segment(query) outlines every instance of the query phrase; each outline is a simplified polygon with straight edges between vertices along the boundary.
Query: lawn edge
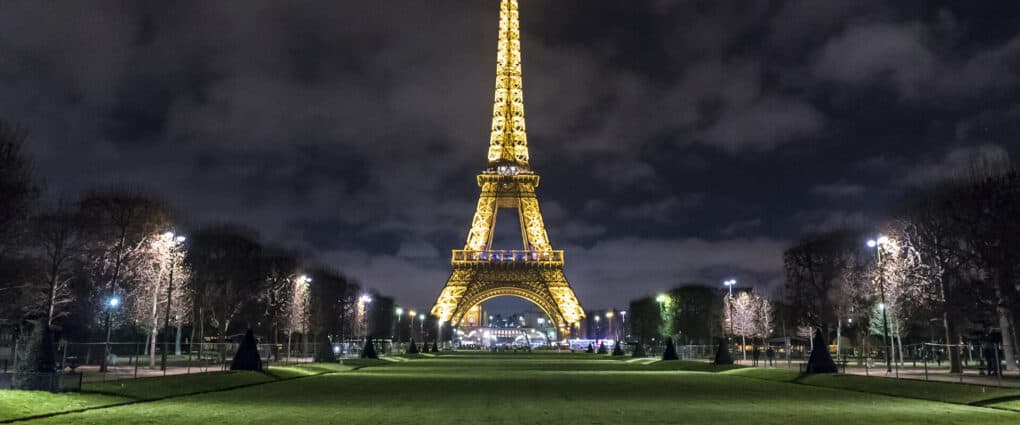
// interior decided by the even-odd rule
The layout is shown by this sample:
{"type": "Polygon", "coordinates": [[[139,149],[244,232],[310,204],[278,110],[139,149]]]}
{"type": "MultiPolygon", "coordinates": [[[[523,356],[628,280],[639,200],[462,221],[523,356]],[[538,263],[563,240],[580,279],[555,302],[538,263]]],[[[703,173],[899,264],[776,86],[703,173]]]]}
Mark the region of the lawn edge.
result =
{"type": "Polygon", "coordinates": [[[0,424],[6,424],[30,421],[77,413],[81,413],[90,411],[138,404],[161,401],[170,399],[228,391],[270,384],[323,376],[333,374],[355,371],[369,366],[358,366],[345,371],[330,371],[309,375],[284,378],[278,378],[266,372],[261,372],[274,379],[268,381],[244,384],[216,389],[179,394],[154,398],[132,398],[121,395],[98,391],[83,392],[82,394],[94,394],[119,397],[127,399],[127,401],[115,403],[69,410],[60,411],[3,420],[0,420],[0,424]]]}
{"type": "MultiPolygon", "coordinates": [[[[866,394],[877,395],[888,397],[931,402],[990,409],[1014,413],[1020,413],[1018,410],[982,404],[994,400],[992,404],[1016,400],[1020,400],[1020,396],[1007,396],[966,403],[962,402],[935,400],[924,398],[906,396],[901,394],[895,394],[879,391],[866,391],[849,388],[834,387],[821,385],[817,385],[803,382],[802,379],[810,374],[801,374],[792,380],[785,381],[741,375],[727,375],[734,377],[782,383],[818,388],[822,388],[866,394]]],[[[860,376],[858,375],[847,375],[850,376],[860,376]]],[[[971,384],[960,384],[963,385],[973,385],[971,384]]]]}

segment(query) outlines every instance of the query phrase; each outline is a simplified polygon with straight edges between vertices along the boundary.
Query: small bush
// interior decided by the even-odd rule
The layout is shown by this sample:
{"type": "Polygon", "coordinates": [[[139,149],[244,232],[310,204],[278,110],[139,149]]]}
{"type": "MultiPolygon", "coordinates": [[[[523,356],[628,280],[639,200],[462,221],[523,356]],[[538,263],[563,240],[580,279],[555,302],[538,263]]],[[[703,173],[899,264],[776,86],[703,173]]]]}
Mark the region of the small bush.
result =
{"type": "Polygon", "coordinates": [[[367,338],[363,349],[361,353],[360,357],[364,359],[378,359],[378,355],[374,347],[374,344],[371,338],[367,338]]]}
{"type": "Polygon", "coordinates": [[[667,337],[664,351],[662,356],[662,360],[679,360],[675,345],[671,337],[667,337]]]}
{"type": "Polygon", "coordinates": [[[599,349],[598,347],[597,354],[603,354],[601,355],[608,354],[608,352],[605,346],[604,342],[600,342],[599,349]]]}
{"type": "Polygon", "coordinates": [[[315,356],[315,362],[322,363],[334,363],[338,361],[335,353],[334,352],[332,343],[327,335],[324,332],[319,341],[319,349],[315,356]]]}
{"type": "Polygon", "coordinates": [[[234,357],[231,366],[231,370],[262,371],[262,362],[257,347],[257,343],[254,338],[253,331],[249,329],[242,340],[234,357]]]}
{"type": "Polygon", "coordinates": [[[613,350],[612,353],[613,356],[621,356],[625,355],[622,345],[624,344],[621,341],[617,340],[613,350]]]}
{"type": "Polygon", "coordinates": [[[639,342],[635,344],[634,343],[635,347],[632,353],[632,357],[636,358],[640,358],[647,357],[647,355],[644,349],[644,347],[642,343],[639,342]]]}
{"type": "Polygon", "coordinates": [[[406,354],[418,354],[420,353],[418,348],[414,340],[412,339],[411,338],[406,354]]]}
{"type": "Polygon", "coordinates": [[[589,354],[593,354],[595,351],[592,343],[589,343],[587,348],[585,352],[589,354]]]}

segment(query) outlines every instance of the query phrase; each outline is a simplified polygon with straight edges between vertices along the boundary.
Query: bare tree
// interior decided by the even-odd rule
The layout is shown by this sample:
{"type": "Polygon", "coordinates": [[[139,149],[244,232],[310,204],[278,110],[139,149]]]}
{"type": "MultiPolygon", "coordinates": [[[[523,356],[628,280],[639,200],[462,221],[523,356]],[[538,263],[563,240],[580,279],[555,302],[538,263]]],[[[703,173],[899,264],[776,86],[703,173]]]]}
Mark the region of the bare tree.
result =
{"type": "MultiPolygon", "coordinates": [[[[25,235],[26,223],[41,190],[36,180],[32,160],[26,149],[27,132],[0,120],[0,297],[10,299],[29,287],[30,261],[20,258],[19,252],[25,235]]],[[[20,323],[20,309],[18,303],[0,303],[0,326],[9,323],[20,323]]]]}
{"type": "Polygon", "coordinates": [[[785,293],[793,316],[801,318],[802,324],[821,329],[827,338],[831,328],[840,326],[841,313],[860,302],[856,298],[862,292],[853,287],[862,284],[853,277],[858,274],[852,271],[861,266],[861,238],[859,233],[847,230],[838,230],[803,239],[784,253],[784,265],[786,272],[785,293]]]}
{"type": "MultiPolygon", "coordinates": [[[[137,256],[145,251],[144,243],[152,234],[161,233],[170,227],[169,212],[163,203],[135,189],[116,187],[87,192],[79,202],[79,207],[88,224],[91,235],[87,251],[87,260],[92,268],[96,287],[101,288],[97,293],[103,300],[98,305],[107,306],[105,300],[125,291],[136,281],[142,270],[138,268],[143,262],[135,261],[137,256]]],[[[109,350],[109,342],[112,329],[112,310],[104,306],[104,324],[106,336],[106,346],[100,371],[105,371],[109,350]]]]}
{"type": "Polygon", "coordinates": [[[294,284],[297,279],[298,262],[295,256],[274,247],[262,260],[265,276],[265,286],[262,295],[268,327],[273,339],[274,355],[278,340],[280,329],[288,327],[293,309],[295,285],[294,284]]]}
{"type": "Polygon", "coordinates": [[[741,337],[741,350],[744,360],[746,360],[746,338],[758,336],[757,311],[756,301],[747,291],[742,291],[734,298],[724,297],[724,318],[725,316],[724,332],[728,332],[732,329],[733,335],[741,337]]]}
{"type": "MultiPolygon", "coordinates": [[[[187,260],[195,277],[191,280],[194,287],[194,305],[198,310],[197,327],[200,333],[199,339],[203,341],[206,322],[217,330],[218,342],[225,343],[230,330],[240,322],[250,329],[265,315],[264,299],[259,296],[265,288],[265,280],[261,262],[263,249],[254,230],[240,226],[222,224],[202,228],[192,236],[187,260]]],[[[224,346],[220,358],[225,359],[226,354],[224,346]]]]}
{"type": "Polygon", "coordinates": [[[29,218],[40,192],[35,176],[33,162],[26,149],[27,132],[23,129],[17,128],[0,120],[0,263],[9,255],[9,251],[17,247],[24,233],[23,223],[29,218]]]}
{"type": "Polygon", "coordinates": [[[74,300],[70,286],[73,276],[75,263],[78,259],[85,243],[84,229],[81,217],[76,211],[60,203],[56,208],[33,217],[29,230],[32,243],[37,249],[41,264],[40,274],[35,286],[40,303],[26,300],[26,306],[38,306],[43,308],[41,314],[48,326],[53,327],[55,320],[66,314],[62,307],[74,300]]]}

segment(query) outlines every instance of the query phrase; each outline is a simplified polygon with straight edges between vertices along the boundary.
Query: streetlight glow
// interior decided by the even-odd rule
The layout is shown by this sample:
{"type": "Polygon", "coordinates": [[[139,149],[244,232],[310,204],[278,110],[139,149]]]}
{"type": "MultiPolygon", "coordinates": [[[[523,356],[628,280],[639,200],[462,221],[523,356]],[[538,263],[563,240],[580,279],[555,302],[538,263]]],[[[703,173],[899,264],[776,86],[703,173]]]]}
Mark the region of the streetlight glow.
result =
{"type": "Polygon", "coordinates": [[[403,309],[398,307],[395,311],[396,315],[400,316],[401,315],[402,315],[404,311],[403,309]]]}
{"type": "Polygon", "coordinates": [[[877,246],[877,242],[874,240],[868,240],[867,243],[866,243],[869,248],[874,248],[877,246]]]}
{"type": "Polygon", "coordinates": [[[666,295],[662,294],[659,294],[656,298],[656,302],[660,303],[664,303],[666,300],[666,295]]]}
{"type": "Polygon", "coordinates": [[[359,298],[359,302],[363,304],[372,302],[372,298],[368,295],[364,295],[359,298]]]}
{"type": "Polygon", "coordinates": [[[110,307],[117,307],[120,303],[120,298],[116,296],[114,296],[109,299],[108,303],[110,307]]]}

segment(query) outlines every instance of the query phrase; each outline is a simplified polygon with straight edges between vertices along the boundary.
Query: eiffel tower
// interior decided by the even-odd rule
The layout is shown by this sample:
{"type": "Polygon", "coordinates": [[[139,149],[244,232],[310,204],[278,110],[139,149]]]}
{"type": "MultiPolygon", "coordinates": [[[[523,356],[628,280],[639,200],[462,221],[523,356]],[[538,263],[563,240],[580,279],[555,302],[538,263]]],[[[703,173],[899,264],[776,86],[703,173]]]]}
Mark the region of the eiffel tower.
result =
{"type": "Polygon", "coordinates": [[[489,299],[502,296],[514,296],[533,302],[547,315],[562,337],[585,316],[563,272],[565,252],[551,248],[535,192],[540,177],[530,170],[524,111],[518,0],[501,0],[495,96],[487,168],[476,177],[481,193],[464,249],[452,251],[452,273],[431,311],[441,322],[458,326],[465,314],[474,306],[489,299]],[[497,213],[504,208],[517,210],[521,228],[523,245],[522,250],[493,250],[492,245],[497,213]]]}

